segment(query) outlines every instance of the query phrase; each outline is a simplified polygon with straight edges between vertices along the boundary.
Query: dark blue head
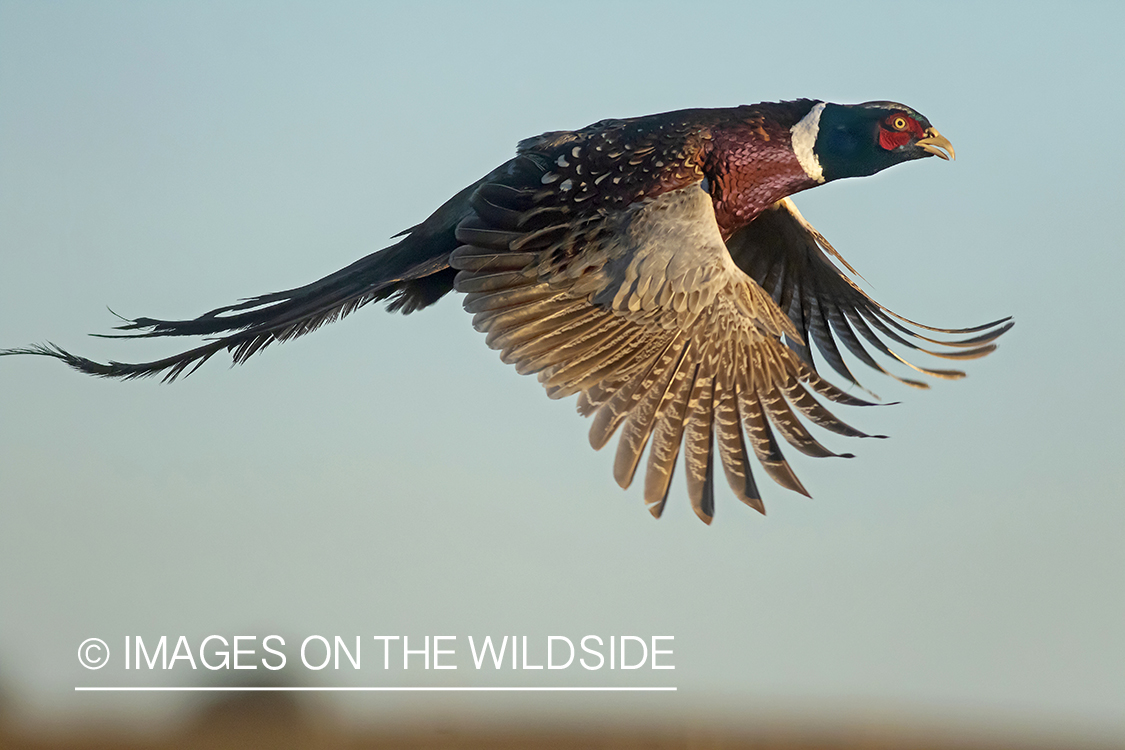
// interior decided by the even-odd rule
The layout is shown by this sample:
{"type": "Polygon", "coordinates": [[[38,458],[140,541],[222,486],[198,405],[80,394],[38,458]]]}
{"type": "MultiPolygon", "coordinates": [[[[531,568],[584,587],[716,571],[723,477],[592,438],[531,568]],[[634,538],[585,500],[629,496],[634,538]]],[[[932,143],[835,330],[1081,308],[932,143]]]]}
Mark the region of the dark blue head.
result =
{"type": "Polygon", "coordinates": [[[911,108],[894,102],[875,101],[856,105],[825,104],[820,114],[813,152],[822,170],[824,181],[850,177],[871,175],[896,164],[935,155],[945,159],[954,158],[952,144],[933,128],[928,119],[911,108]]]}

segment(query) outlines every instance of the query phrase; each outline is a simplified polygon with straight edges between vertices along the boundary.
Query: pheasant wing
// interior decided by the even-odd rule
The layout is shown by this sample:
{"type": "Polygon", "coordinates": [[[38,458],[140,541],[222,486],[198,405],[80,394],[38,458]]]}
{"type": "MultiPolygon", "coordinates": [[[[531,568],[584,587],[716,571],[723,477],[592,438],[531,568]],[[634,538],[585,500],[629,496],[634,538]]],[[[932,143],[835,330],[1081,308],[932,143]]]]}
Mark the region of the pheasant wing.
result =
{"type": "Polygon", "coordinates": [[[913,387],[928,388],[926,382],[889,373],[875,360],[868,347],[919,372],[946,380],[965,377],[961,370],[927,368],[913,364],[892,349],[882,338],[900,346],[946,359],[964,360],[982,357],[995,349],[995,340],[1014,325],[1009,317],[971,328],[938,328],[920,324],[898,315],[871,298],[827,256],[832,255],[851,274],[859,276],[819,232],[804,219],[789,198],[777,202],[728,239],[727,246],[735,264],[769,293],[800,333],[800,338],[787,337],[787,341],[808,367],[814,367],[810,345],[813,341],[825,361],[840,375],[855,385],[859,384],[840,354],[838,341],[860,361],[913,387]],[[911,328],[933,333],[950,334],[956,338],[936,339],[911,328]]]}
{"type": "MultiPolygon", "coordinates": [[[[476,215],[460,223],[455,236],[462,244],[451,256],[456,289],[465,294],[464,304],[489,345],[521,373],[535,373],[553,399],[578,394],[580,412],[593,416],[590,443],[600,449],[620,430],[614,473],[623,488],[633,481],[645,447],[649,446],[644,498],[654,516],[662,512],[675,465],[682,451],[692,506],[705,522],[713,517],[712,470],[720,463],[736,496],[764,513],[748,457],[751,451],[778,483],[805,493],[782,454],[774,429],[800,451],[817,456],[835,456],[811,436],[794,412],[843,435],[864,435],[836,419],[809,391],[845,404],[866,404],[825,382],[780,340],[800,338],[797,329],[759,285],[734,264],[717,225],[711,198],[700,186],[702,176],[687,166],[639,187],[616,184],[616,193],[599,188],[616,175],[615,162],[586,153],[602,141],[581,138],[581,131],[529,142],[506,177],[480,185],[470,201],[476,215]]],[[[634,158],[643,145],[608,151],[615,159],[634,158]]],[[[665,149],[663,161],[691,162],[689,149],[668,157],[665,149]]],[[[629,175],[641,173],[633,163],[629,175]]]]}

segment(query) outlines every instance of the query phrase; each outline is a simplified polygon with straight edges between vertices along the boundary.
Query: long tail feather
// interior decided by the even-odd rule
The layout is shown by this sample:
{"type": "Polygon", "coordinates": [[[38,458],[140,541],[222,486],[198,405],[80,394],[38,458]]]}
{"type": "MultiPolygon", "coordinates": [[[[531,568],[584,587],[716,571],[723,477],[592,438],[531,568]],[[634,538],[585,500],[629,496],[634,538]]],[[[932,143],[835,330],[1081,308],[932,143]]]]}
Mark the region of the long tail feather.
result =
{"type": "Polygon", "coordinates": [[[0,351],[0,355],[36,355],[57,358],[80,372],[101,377],[131,379],[161,375],[166,383],[193,371],[221,350],[228,350],[237,365],[274,343],[301,336],[348,315],[371,302],[391,299],[388,310],[408,313],[432,304],[453,289],[455,271],[449,267],[449,256],[457,246],[455,227],[471,211],[470,199],[480,182],[463,189],[421,224],[409,229],[403,239],[309,285],[259,296],[215,309],[187,321],[138,317],[116,328],[127,333],[102,335],[111,338],[139,338],[193,336],[217,336],[205,344],[162,359],[142,363],[98,362],[72,354],[53,343],[0,351]]]}

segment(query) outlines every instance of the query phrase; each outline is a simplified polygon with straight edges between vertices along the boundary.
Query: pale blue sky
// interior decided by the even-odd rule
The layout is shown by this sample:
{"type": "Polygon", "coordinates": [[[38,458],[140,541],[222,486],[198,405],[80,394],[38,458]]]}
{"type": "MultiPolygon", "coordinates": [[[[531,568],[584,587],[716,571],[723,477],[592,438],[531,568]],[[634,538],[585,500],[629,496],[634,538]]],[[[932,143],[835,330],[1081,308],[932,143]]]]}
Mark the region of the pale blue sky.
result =
{"type": "MultiPolygon", "coordinates": [[[[646,513],[637,488],[623,494],[611,480],[612,453],[589,450],[584,419],[497,360],[454,299],[406,319],[372,308],[230,371],[220,356],[178,385],[95,381],[46,360],[0,360],[0,685],[31,718],[164,716],[185,704],[173,698],[75,696],[75,684],[176,684],[204,677],[126,674],[118,662],[99,673],[83,671],[73,655],[81,639],[278,632],[290,635],[674,634],[676,672],[596,675],[599,684],[677,684],[678,694],[653,696],[368,696],[338,703],[351,717],[618,718],[713,716],[754,723],[791,710],[1125,735],[1125,417],[1122,303],[1125,142],[1123,5],[870,5],[706,3],[414,4],[395,10],[369,4],[117,4],[0,2],[0,346],[51,340],[91,357],[132,360],[172,350],[166,344],[85,339],[115,323],[106,305],[126,316],[186,317],[245,296],[303,284],[372,251],[511,154],[519,138],[611,117],[800,97],[838,101],[899,100],[923,112],[957,147],[956,163],[925,161],[799,195],[800,210],[864,274],[879,301],[923,323],[967,326],[1012,313],[1018,322],[992,357],[968,364],[970,378],[916,393],[869,374],[863,382],[900,406],[845,413],[848,420],[891,441],[825,441],[859,456],[850,462],[791,458],[814,500],[766,486],[767,519],[721,493],[712,528],[695,520],[678,477],[663,520],[646,513]]],[[[461,671],[319,674],[321,684],[588,684],[588,674],[480,675],[461,671]]]]}

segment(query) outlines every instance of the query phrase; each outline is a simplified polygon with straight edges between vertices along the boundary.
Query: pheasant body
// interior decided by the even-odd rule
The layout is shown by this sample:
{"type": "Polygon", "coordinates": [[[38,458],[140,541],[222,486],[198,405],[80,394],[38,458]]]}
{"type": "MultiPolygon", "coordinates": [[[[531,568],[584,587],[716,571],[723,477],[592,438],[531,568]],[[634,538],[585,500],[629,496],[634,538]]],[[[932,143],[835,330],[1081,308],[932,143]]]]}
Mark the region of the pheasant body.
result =
{"type": "Polygon", "coordinates": [[[307,286],[257,297],[186,320],[136,319],[121,327],[126,336],[209,336],[215,339],[157,362],[101,364],[49,344],[0,353],[50,355],[88,374],[127,379],[163,373],[166,381],[191,371],[224,348],[240,363],[271,343],[302,335],[376,300],[389,300],[389,309],[412,313],[456,289],[488,344],[522,373],[535,373],[553,399],[577,394],[579,413],[593,417],[589,441],[598,449],[620,432],[614,474],[620,485],[631,484],[647,448],[644,497],[655,516],[663,510],[677,462],[684,466],[691,505],[709,523],[714,513],[714,469],[719,464],[735,496],[764,513],[749,455],[783,486],[807,494],[782,453],[778,433],[795,449],[813,456],[837,456],[814,438],[805,422],[851,437],[867,436],[834,416],[819,399],[850,405],[871,405],[822,379],[812,351],[849,384],[859,385],[837,347],[838,341],[864,364],[920,388],[926,383],[885,371],[867,348],[936,378],[959,379],[962,371],[916,367],[888,346],[889,342],[952,360],[984,356],[1012,323],[1007,319],[967,329],[939,329],[911,322],[874,302],[828,256],[851,268],[796,209],[788,196],[831,180],[874,173],[895,164],[935,155],[950,159],[953,147],[919,113],[893,101],[846,105],[802,100],[722,109],[694,109],[621,120],[604,120],[579,130],[550,132],[521,142],[514,157],[449,200],[395,243],[307,286]],[[936,340],[931,331],[960,337],[936,340]]]}

